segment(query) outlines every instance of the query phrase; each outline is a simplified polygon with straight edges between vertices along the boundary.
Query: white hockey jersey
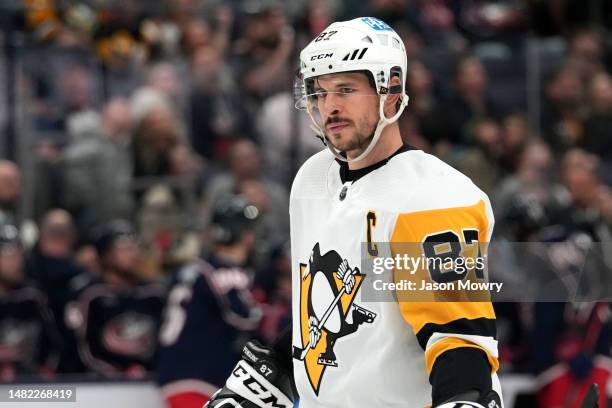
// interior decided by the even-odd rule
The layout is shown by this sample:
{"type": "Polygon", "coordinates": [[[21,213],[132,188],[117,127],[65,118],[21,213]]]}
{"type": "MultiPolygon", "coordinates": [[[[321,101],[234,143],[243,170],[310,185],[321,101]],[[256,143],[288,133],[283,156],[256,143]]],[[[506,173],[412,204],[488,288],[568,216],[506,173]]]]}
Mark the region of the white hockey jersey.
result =
{"type": "Polygon", "coordinates": [[[423,407],[431,403],[431,387],[427,378],[436,358],[446,351],[458,347],[476,347],[485,351],[491,365],[494,384],[498,384],[495,372],[498,367],[493,307],[490,302],[367,302],[361,296],[365,283],[376,276],[357,273],[353,290],[348,293],[337,273],[345,259],[352,270],[360,266],[363,242],[422,242],[429,237],[447,237],[449,232],[458,237],[461,245],[480,242],[483,252],[493,230],[493,217],[488,197],[465,176],[431,155],[404,147],[389,159],[365,169],[351,172],[326,150],[314,155],[302,166],[293,183],[290,200],[291,242],[293,269],[293,332],[294,372],[301,408],[394,407],[423,407]],[[309,325],[318,322],[321,334],[314,347],[310,344],[309,325]]]}

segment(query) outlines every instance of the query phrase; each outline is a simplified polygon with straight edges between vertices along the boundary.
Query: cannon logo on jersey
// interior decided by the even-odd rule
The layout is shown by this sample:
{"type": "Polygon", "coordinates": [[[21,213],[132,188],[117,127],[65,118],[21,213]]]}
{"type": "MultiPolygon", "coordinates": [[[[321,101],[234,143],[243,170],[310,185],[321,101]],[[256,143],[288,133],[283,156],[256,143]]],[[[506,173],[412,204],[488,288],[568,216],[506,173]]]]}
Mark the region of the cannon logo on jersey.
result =
{"type": "Polygon", "coordinates": [[[365,275],[361,274],[357,267],[353,268],[335,251],[330,251],[321,256],[319,243],[313,249],[308,264],[300,264],[301,279],[300,294],[300,328],[302,348],[294,347],[293,352],[293,357],[298,360],[303,361],[308,377],[315,394],[319,394],[321,381],[327,366],[338,367],[339,363],[334,352],[334,347],[337,339],[356,332],[362,324],[374,322],[376,314],[353,303],[365,275]]]}
{"type": "Polygon", "coordinates": [[[151,317],[143,314],[130,312],[121,314],[110,321],[103,330],[103,343],[107,349],[117,354],[143,358],[148,358],[153,354],[155,346],[154,342],[156,338],[155,332],[156,328],[155,323],[151,317]]]}
{"type": "Polygon", "coordinates": [[[8,318],[0,321],[0,363],[23,361],[32,358],[39,345],[38,342],[41,328],[33,321],[21,321],[16,319],[8,318]]]}

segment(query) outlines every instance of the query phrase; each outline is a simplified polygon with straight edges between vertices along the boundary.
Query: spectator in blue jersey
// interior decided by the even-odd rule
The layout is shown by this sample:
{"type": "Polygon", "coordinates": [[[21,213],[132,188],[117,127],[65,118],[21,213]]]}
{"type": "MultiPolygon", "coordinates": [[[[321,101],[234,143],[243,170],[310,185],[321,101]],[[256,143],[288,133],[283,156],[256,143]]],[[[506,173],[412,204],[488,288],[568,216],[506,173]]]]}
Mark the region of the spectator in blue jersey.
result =
{"type": "Polygon", "coordinates": [[[253,227],[259,213],[258,209],[240,196],[227,196],[219,201],[214,210],[210,230],[214,244],[211,255],[205,260],[200,260],[187,265],[178,271],[169,294],[160,335],[161,348],[157,374],[157,380],[169,408],[200,408],[224,382],[241,350],[247,332],[257,328],[262,313],[252,300],[251,292],[253,273],[247,267],[255,243],[253,227]]]}
{"type": "Polygon", "coordinates": [[[154,368],[157,350],[157,338],[165,297],[165,290],[162,285],[147,282],[142,278],[140,270],[142,259],[141,249],[131,224],[122,220],[116,220],[100,228],[95,235],[94,243],[99,255],[102,271],[99,282],[91,284],[83,290],[67,312],[70,326],[76,331],[79,355],[87,369],[105,377],[116,378],[143,378],[154,368]]]}
{"type": "Polygon", "coordinates": [[[23,375],[40,375],[49,380],[57,368],[59,353],[59,339],[54,325],[52,316],[49,311],[45,294],[26,280],[24,270],[24,255],[17,228],[11,225],[1,225],[0,231],[0,382],[9,382],[14,381],[23,375]]]}

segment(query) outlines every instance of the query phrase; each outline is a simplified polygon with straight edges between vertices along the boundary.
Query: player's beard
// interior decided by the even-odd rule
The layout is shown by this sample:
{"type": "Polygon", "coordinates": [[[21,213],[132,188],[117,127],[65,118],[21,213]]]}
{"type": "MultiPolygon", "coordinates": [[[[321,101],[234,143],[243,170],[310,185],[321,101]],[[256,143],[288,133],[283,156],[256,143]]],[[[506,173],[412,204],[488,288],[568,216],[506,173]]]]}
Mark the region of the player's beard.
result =
{"type": "Polygon", "coordinates": [[[376,124],[372,125],[368,124],[366,119],[360,120],[357,127],[353,121],[340,117],[329,117],[326,124],[338,122],[347,122],[354,130],[353,135],[346,140],[340,143],[334,142],[334,138],[327,134],[326,140],[335,148],[346,154],[347,152],[356,151],[361,152],[365,150],[372,141],[376,127],[376,124]]]}

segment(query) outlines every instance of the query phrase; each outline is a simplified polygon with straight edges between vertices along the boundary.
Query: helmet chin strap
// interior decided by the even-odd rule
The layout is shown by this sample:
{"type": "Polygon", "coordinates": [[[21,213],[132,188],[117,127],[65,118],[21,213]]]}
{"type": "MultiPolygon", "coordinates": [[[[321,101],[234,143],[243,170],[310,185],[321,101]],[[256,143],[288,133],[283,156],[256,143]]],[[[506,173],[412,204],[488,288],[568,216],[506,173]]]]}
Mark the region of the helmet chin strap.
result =
{"type": "Polygon", "coordinates": [[[331,152],[337,159],[348,163],[357,162],[365,158],[373,149],[376,145],[385,127],[390,124],[396,121],[399,117],[408,103],[408,96],[405,94],[401,95],[401,102],[397,112],[391,118],[387,118],[384,113],[384,104],[389,94],[380,95],[379,112],[379,119],[371,141],[368,146],[360,155],[353,159],[349,159],[342,155],[342,151],[335,148],[328,139],[320,125],[316,122],[312,114],[310,103],[308,105],[307,110],[314,125],[313,128],[324,141],[326,145],[331,152]]]}

